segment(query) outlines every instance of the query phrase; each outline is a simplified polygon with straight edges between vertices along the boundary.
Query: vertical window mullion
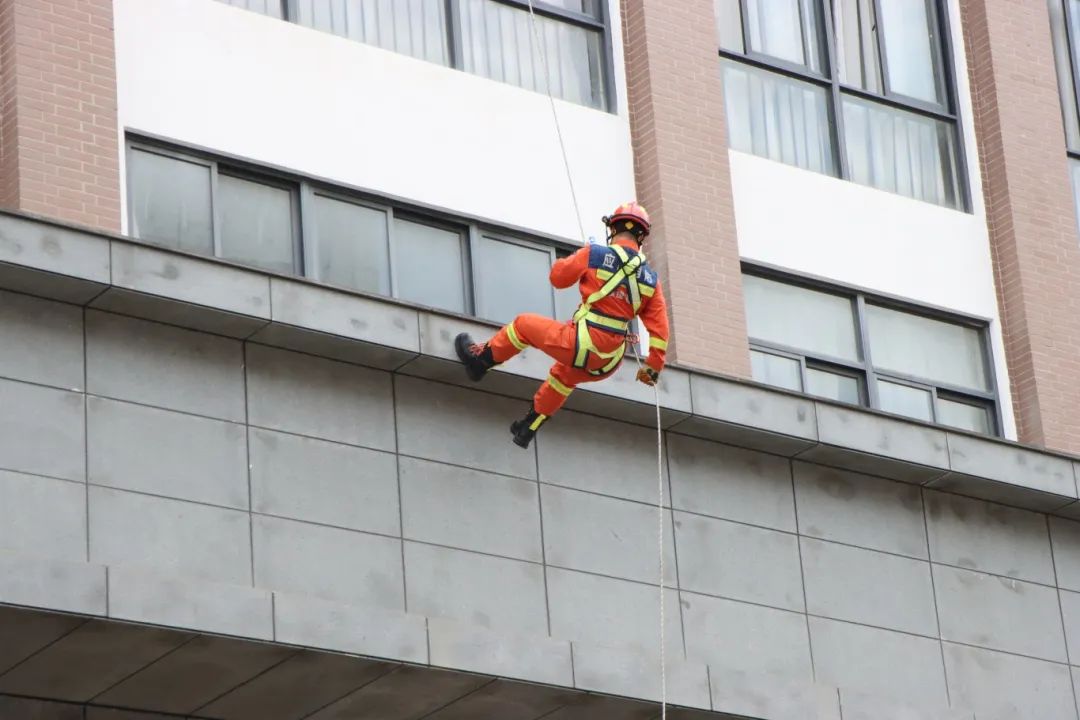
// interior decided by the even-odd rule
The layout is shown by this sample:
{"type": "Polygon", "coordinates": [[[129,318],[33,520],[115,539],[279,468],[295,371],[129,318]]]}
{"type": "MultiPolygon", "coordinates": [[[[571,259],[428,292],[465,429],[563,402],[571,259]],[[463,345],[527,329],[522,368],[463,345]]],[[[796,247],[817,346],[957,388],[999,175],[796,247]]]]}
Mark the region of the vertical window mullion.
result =
{"type": "Polygon", "coordinates": [[[955,138],[955,160],[957,204],[959,209],[967,211],[971,209],[971,187],[968,175],[965,135],[962,123],[961,108],[956,81],[956,74],[953,62],[954,47],[952,37],[952,26],[949,19],[947,4],[928,0],[932,6],[931,21],[938,40],[932,50],[940,60],[938,73],[943,84],[946,109],[954,115],[955,119],[952,124],[955,138]]]}
{"type": "Polygon", "coordinates": [[[467,313],[477,315],[479,308],[483,307],[483,289],[479,287],[475,280],[479,275],[477,265],[479,257],[480,233],[479,228],[473,224],[468,226],[463,240],[464,246],[462,274],[465,287],[464,296],[464,301],[467,313]]]}
{"type": "Polygon", "coordinates": [[[880,404],[877,383],[877,375],[873,366],[868,325],[866,321],[866,308],[865,297],[860,294],[855,297],[857,327],[862,359],[866,374],[868,402],[871,408],[880,408],[880,404]]]}
{"type": "MultiPolygon", "coordinates": [[[[831,131],[834,148],[833,152],[839,178],[845,179],[849,177],[848,161],[844,133],[842,95],[840,89],[839,69],[836,60],[836,43],[832,13],[827,13],[824,22],[827,51],[826,61],[828,65],[826,71],[830,80],[830,89],[832,113],[831,131]]],[[[826,5],[831,5],[830,0],[821,0],[823,11],[826,5]]]]}
{"type": "Polygon", "coordinates": [[[872,0],[875,16],[875,21],[872,30],[877,41],[878,68],[880,68],[882,85],[882,94],[887,97],[891,96],[891,86],[889,76],[886,48],[885,34],[882,27],[883,24],[880,0],[872,0]]]}
{"type": "Polygon", "coordinates": [[[397,244],[395,236],[395,227],[396,223],[393,206],[389,206],[386,210],[387,222],[387,239],[389,247],[388,255],[390,263],[389,273],[390,277],[390,296],[394,298],[399,298],[399,285],[397,276],[398,272],[397,251],[397,244]]]}
{"type": "Polygon", "coordinates": [[[1077,67],[1076,58],[1076,45],[1079,39],[1074,37],[1072,32],[1074,19],[1074,11],[1070,0],[1058,0],[1063,3],[1065,23],[1065,34],[1067,42],[1067,50],[1069,58],[1069,66],[1071,70],[1072,81],[1071,85],[1077,105],[1080,110],[1080,68],[1077,67]]]}
{"type": "Polygon", "coordinates": [[[317,231],[315,217],[315,195],[314,190],[309,183],[300,183],[300,230],[303,267],[305,276],[315,280],[323,280],[319,275],[319,245],[316,241],[317,231]]]}
{"type": "Polygon", "coordinates": [[[461,10],[461,0],[444,0],[444,4],[447,20],[448,43],[450,67],[457,69],[463,69],[464,63],[464,58],[462,41],[461,10]]]}
{"type": "Polygon", "coordinates": [[[213,247],[213,253],[215,257],[222,257],[221,220],[221,216],[219,195],[218,188],[218,171],[219,169],[217,161],[211,161],[210,166],[211,171],[210,176],[211,189],[210,187],[213,247]]]}
{"type": "Polygon", "coordinates": [[[292,208],[293,242],[293,253],[294,273],[300,276],[306,276],[306,265],[304,255],[304,242],[303,223],[304,215],[302,211],[304,184],[300,183],[296,187],[296,191],[290,193],[290,204],[292,208]]]}
{"type": "Polygon", "coordinates": [[[808,382],[807,361],[805,354],[801,354],[798,358],[800,369],[800,392],[807,393],[809,384],[808,382]]]}
{"type": "Polygon", "coordinates": [[[750,42],[749,12],[748,7],[748,0],[738,0],[740,9],[740,18],[743,41],[743,50],[745,54],[750,55],[753,51],[750,42]]]}

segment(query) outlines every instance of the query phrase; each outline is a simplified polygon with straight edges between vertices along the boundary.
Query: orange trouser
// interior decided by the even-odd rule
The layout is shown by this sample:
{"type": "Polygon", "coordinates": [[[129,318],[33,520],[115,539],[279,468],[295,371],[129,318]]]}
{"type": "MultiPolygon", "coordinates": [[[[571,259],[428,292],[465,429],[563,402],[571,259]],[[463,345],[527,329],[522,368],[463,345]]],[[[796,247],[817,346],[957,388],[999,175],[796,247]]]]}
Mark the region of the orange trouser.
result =
{"type": "MultiPolygon", "coordinates": [[[[556,363],[551,367],[549,377],[540,387],[534,397],[533,404],[536,411],[547,416],[554,414],[564,403],[575,387],[581,383],[601,380],[612,374],[594,375],[585,370],[573,367],[575,357],[577,328],[573,323],[563,322],[535,314],[522,314],[501,329],[489,342],[495,362],[501,364],[517,354],[527,346],[535,347],[554,359],[556,363]]],[[[596,370],[601,368],[610,360],[603,360],[590,353],[588,360],[588,368],[596,370]]]]}

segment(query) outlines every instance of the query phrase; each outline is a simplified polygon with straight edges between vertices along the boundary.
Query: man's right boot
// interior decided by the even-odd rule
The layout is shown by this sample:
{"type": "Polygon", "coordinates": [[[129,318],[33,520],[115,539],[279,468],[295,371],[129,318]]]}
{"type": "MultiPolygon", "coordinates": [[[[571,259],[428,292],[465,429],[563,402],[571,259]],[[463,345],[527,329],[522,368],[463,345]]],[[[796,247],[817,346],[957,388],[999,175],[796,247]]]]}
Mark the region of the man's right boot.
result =
{"type": "Polygon", "coordinates": [[[470,335],[466,333],[462,333],[456,336],[454,344],[456,353],[459,359],[465,367],[468,376],[472,381],[477,382],[481,380],[489,369],[495,366],[495,364],[490,346],[486,344],[482,345],[474,343],[470,335]]]}
{"type": "Polygon", "coordinates": [[[537,412],[534,408],[530,407],[530,411],[520,420],[513,422],[510,427],[511,432],[513,435],[513,442],[520,447],[527,448],[541,426],[549,417],[537,412]]]}

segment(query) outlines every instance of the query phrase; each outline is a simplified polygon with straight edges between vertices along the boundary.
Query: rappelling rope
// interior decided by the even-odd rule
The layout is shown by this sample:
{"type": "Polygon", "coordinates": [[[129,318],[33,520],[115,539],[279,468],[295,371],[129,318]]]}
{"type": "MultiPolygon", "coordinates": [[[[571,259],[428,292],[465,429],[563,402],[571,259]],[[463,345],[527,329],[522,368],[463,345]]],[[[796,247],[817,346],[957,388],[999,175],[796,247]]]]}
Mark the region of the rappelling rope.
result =
{"type": "MultiPolygon", "coordinates": [[[[665,631],[664,529],[663,442],[659,393],[659,385],[653,384],[656,417],[657,442],[658,522],[659,572],[659,637],[661,708],[661,720],[666,720],[667,702],[665,631]]],[[[540,52],[546,93],[548,97],[565,170],[570,193],[582,243],[587,244],[587,240],[574,185],[566,148],[551,87],[546,48],[541,37],[532,0],[527,1],[534,41],[540,52]]],[[[642,363],[636,344],[630,344],[640,372],[642,363]]]]}

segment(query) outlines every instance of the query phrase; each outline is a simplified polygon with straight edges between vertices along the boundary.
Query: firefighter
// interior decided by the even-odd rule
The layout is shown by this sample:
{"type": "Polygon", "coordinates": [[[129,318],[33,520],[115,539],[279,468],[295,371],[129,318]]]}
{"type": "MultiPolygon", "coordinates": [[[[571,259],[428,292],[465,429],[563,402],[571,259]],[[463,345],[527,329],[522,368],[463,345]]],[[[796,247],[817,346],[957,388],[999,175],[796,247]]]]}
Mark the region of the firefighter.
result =
{"type": "Polygon", "coordinates": [[[558,410],[579,383],[602,380],[616,371],[624,357],[631,320],[640,316],[649,334],[649,354],[636,379],[647,385],[654,386],[664,365],[669,332],[666,304],[657,275],[646,262],[642,246],[650,231],[650,219],[644,208],[635,201],[621,205],[603,221],[608,229],[607,245],[589,245],[554,263],[549,276],[552,286],[562,289],[578,284],[583,302],[568,323],[533,314],[521,314],[501,329],[486,343],[477,345],[467,333],[457,335],[454,346],[470,380],[480,381],[491,368],[503,363],[527,347],[535,347],[556,360],[547,379],[540,387],[526,416],[510,425],[514,443],[526,449],[542,424],[558,410]]]}

